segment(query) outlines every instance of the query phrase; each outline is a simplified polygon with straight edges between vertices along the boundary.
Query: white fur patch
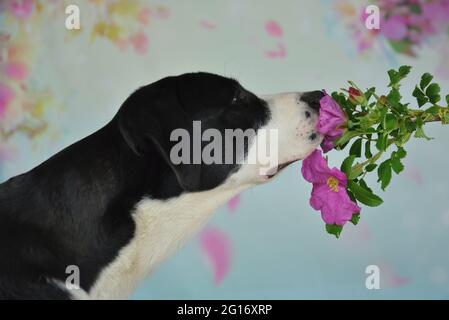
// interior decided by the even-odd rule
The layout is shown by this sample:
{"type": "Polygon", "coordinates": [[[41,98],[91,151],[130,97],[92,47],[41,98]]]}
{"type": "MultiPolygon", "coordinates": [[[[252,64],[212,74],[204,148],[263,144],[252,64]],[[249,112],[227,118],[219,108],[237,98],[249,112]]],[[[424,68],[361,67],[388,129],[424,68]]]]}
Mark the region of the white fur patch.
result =
{"type": "Polygon", "coordinates": [[[128,297],[141,280],[147,276],[166,258],[178,249],[195,233],[206,223],[212,212],[242,190],[244,188],[229,188],[228,183],[209,191],[183,194],[176,198],[165,201],[148,199],[144,199],[137,205],[133,216],[136,226],[135,234],[130,243],[121,250],[117,258],[103,270],[89,293],[91,299],[122,299],[128,297]]]}

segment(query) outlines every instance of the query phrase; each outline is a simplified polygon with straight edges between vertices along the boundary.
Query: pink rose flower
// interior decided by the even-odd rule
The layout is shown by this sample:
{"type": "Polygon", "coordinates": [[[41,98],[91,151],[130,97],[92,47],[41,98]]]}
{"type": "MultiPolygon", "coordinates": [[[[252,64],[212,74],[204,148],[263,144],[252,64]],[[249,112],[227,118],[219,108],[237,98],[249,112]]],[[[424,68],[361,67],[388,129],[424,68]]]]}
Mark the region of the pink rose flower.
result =
{"type": "Polygon", "coordinates": [[[347,184],[347,179],[346,174],[336,168],[330,169],[326,160],[322,155],[321,150],[315,150],[310,156],[303,160],[302,167],[302,174],[305,179],[313,184],[313,188],[310,201],[311,206],[316,210],[321,211],[322,218],[326,224],[332,225],[334,224],[343,225],[348,221],[352,219],[353,214],[360,213],[361,209],[357,204],[350,199],[346,190],[347,184]]]}
{"type": "Polygon", "coordinates": [[[324,152],[327,152],[334,148],[333,142],[337,139],[344,133],[344,129],[340,128],[340,126],[346,123],[347,119],[345,114],[338,104],[329,95],[325,94],[325,96],[320,99],[320,113],[318,122],[317,127],[318,132],[325,136],[321,146],[324,152]]]}

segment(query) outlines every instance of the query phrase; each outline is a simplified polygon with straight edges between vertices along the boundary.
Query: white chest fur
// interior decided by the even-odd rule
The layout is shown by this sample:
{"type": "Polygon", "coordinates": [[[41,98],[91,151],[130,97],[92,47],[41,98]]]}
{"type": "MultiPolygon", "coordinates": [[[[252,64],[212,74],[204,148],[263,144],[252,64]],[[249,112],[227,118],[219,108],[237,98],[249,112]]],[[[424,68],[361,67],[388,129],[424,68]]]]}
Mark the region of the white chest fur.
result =
{"type": "Polygon", "coordinates": [[[139,282],[154,270],[157,265],[180,247],[196,232],[204,225],[213,211],[245,188],[229,188],[222,186],[209,191],[184,194],[176,198],[167,201],[144,199],[137,205],[133,214],[136,227],[134,236],[130,243],[121,250],[116,259],[109,264],[102,272],[89,293],[89,297],[93,299],[119,299],[128,297],[139,282]]]}

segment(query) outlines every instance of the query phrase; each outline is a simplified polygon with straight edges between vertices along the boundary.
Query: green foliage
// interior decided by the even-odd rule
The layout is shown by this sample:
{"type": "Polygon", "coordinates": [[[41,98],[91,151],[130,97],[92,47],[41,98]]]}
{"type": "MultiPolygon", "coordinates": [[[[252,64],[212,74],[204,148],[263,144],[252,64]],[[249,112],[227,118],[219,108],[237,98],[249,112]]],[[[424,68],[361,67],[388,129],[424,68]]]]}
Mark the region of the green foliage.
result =
{"type": "Polygon", "coordinates": [[[352,224],[357,225],[360,219],[360,214],[353,214],[352,219],[350,220],[352,224]]]}
{"type": "MultiPolygon", "coordinates": [[[[377,180],[382,190],[386,190],[395,174],[400,174],[404,169],[403,159],[408,155],[403,146],[413,137],[430,140],[424,130],[425,125],[430,122],[449,123],[449,95],[443,96],[446,104],[442,106],[438,104],[442,99],[440,86],[433,81],[433,76],[428,73],[423,74],[419,82],[415,87],[412,94],[416,99],[417,109],[413,109],[403,102],[400,90],[402,80],[408,76],[411,70],[411,66],[402,66],[397,70],[389,70],[389,92],[383,95],[377,94],[374,87],[363,91],[354,83],[349,81],[350,85],[364,93],[366,100],[358,105],[348,100],[348,94],[344,89],[341,93],[335,92],[331,95],[342,108],[348,117],[348,122],[345,128],[345,133],[338,139],[334,143],[336,150],[344,150],[346,146],[350,146],[347,156],[341,166],[341,170],[346,174],[348,179],[347,192],[351,199],[365,205],[373,207],[381,205],[384,201],[365,183],[365,177],[372,173],[377,172],[377,180]],[[386,152],[395,147],[395,148],[388,157],[386,152]],[[421,108],[427,104],[428,108],[421,108]]],[[[342,230],[341,226],[327,225],[326,230],[338,238],[342,230]]],[[[356,225],[360,218],[360,214],[354,214],[350,221],[356,225]]]]}
{"type": "Polygon", "coordinates": [[[336,238],[340,238],[339,237],[343,228],[343,226],[335,224],[326,224],[326,231],[330,234],[334,235],[336,238]]]}
{"type": "Polygon", "coordinates": [[[390,184],[392,176],[392,169],[391,160],[389,159],[381,163],[378,168],[378,182],[381,182],[381,186],[382,190],[385,190],[388,185],[390,184]]]}
{"type": "Polygon", "coordinates": [[[348,183],[349,190],[351,191],[357,200],[366,205],[371,207],[375,207],[380,205],[384,202],[383,201],[380,197],[374,194],[374,193],[359,182],[356,182],[352,180],[351,179],[348,183]]]}

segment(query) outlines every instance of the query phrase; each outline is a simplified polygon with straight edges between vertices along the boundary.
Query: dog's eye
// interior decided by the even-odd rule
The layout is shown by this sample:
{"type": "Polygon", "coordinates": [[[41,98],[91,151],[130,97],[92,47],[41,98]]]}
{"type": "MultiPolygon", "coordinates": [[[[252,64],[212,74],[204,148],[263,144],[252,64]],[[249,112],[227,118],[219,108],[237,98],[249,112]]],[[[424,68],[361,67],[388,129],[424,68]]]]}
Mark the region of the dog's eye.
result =
{"type": "Polygon", "coordinates": [[[234,96],[231,101],[231,104],[236,104],[238,103],[240,98],[239,97],[239,92],[237,92],[234,96]]]}
{"type": "Polygon", "coordinates": [[[238,89],[234,95],[234,97],[232,99],[231,104],[236,104],[240,102],[244,99],[244,94],[243,90],[239,89],[238,89]]]}

